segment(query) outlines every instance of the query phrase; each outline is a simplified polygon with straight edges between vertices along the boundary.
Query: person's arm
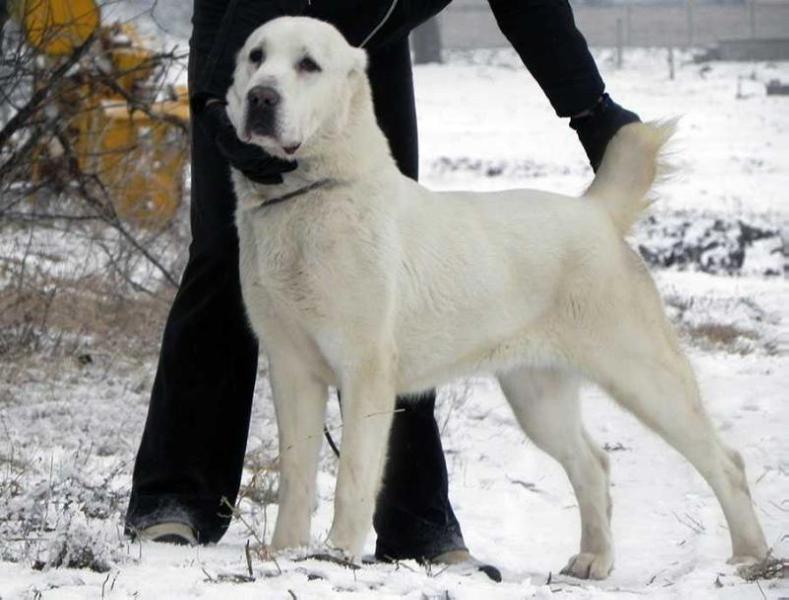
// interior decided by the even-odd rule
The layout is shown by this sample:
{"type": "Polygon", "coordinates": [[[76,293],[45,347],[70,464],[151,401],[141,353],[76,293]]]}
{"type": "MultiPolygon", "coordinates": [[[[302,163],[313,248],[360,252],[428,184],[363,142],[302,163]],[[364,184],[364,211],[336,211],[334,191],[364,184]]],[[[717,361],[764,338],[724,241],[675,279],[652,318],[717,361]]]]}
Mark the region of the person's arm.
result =
{"type": "Polygon", "coordinates": [[[192,83],[193,88],[192,97],[194,107],[201,108],[207,98],[223,98],[231,83],[236,55],[248,37],[257,27],[278,16],[287,15],[306,15],[325,20],[335,25],[352,45],[375,48],[403,38],[415,27],[437,13],[448,4],[450,0],[195,0],[193,23],[192,51],[196,53],[198,68],[192,83]]]}
{"type": "Polygon", "coordinates": [[[199,112],[203,107],[207,99],[212,98],[223,100],[232,80],[236,55],[248,37],[255,29],[269,20],[286,13],[297,12],[299,6],[307,0],[241,0],[195,0],[193,15],[193,33],[191,41],[191,50],[193,54],[194,68],[190,93],[193,109],[199,112]]]}
{"type": "Polygon", "coordinates": [[[449,4],[451,0],[311,0],[304,14],[332,23],[340,31],[351,45],[371,49],[377,49],[403,40],[415,28],[437,14],[449,4]]]}
{"type": "Polygon", "coordinates": [[[380,22],[388,21],[390,0],[195,0],[193,19],[192,51],[196,54],[197,68],[193,78],[192,100],[198,111],[208,98],[223,99],[231,84],[237,54],[253,31],[268,21],[279,16],[307,14],[331,22],[342,31],[351,44],[358,45],[380,22]]]}
{"type": "Polygon", "coordinates": [[[268,21],[279,16],[304,14],[323,19],[337,26],[351,44],[375,47],[407,34],[411,27],[428,18],[447,4],[450,0],[411,1],[401,0],[290,0],[195,0],[191,46],[190,102],[197,123],[206,129],[230,164],[258,183],[281,183],[283,173],[295,169],[295,163],[272,158],[257,147],[240,141],[226,115],[224,98],[231,84],[237,54],[253,31],[268,21]]]}
{"type": "MultiPolygon", "coordinates": [[[[277,184],[283,181],[282,175],[297,168],[296,162],[284,161],[269,155],[258,146],[241,142],[225,111],[225,95],[231,84],[237,54],[251,32],[267,21],[284,13],[280,3],[273,0],[195,0],[193,16],[193,33],[191,41],[190,74],[190,102],[195,125],[203,129],[229,164],[253,181],[265,184],[277,184]]],[[[281,0],[281,4],[298,4],[301,0],[281,0]]]]}
{"type": "Polygon", "coordinates": [[[571,117],[570,126],[576,131],[594,170],[600,165],[606,146],[615,133],[624,125],[639,120],[638,115],[619,106],[605,92],[605,86],[584,37],[576,27],[571,8],[567,0],[488,0],[500,28],[520,56],[527,68],[543,90],[559,117],[571,117]]]}
{"type": "Polygon", "coordinates": [[[591,108],[604,92],[604,84],[583,36],[576,27],[568,0],[488,0],[500,29],[520,56],[524,64],[541,87],[559,116],[570,117],[591,108]]]}

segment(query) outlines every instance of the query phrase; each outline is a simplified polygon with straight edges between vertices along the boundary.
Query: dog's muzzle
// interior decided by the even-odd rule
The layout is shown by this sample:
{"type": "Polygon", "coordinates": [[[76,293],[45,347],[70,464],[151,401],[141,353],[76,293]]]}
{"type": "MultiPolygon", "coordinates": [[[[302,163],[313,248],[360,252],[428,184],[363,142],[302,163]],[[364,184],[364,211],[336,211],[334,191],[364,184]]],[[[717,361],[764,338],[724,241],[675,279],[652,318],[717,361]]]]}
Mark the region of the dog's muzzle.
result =
{"type": "Polygon", "coordinates": [[[248,91],[247,98],[247,107],[246,130],[247,136],[254,135],[275,137],[275,132],[276,110],[281,101],[281,96],[275,89],[267,86],[255,86],[248,91]]]}

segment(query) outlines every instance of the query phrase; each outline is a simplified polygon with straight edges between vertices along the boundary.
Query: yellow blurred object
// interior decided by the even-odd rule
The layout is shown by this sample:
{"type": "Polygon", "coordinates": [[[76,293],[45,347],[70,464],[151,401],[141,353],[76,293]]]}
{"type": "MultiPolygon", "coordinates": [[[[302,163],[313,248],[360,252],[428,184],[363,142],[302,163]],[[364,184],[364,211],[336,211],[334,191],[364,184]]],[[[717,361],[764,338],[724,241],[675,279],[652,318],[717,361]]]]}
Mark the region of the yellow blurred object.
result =
{"type": "Polygon", "coordinates": [[[101,20],[100,10],[93,0],[12,0],[10,13],[22,23],[28,43],[43,53],[52,56],[68,56],[78,47],[85,43],[98,28],[101,20]]]}
{"type": "Polygon", "coordinates": [[[120,218],[141,225],[150,226],[166,222],[174,217],[183,193],[183,175],[186,159],[185,149],[187,145],[186,131],[164,119],[175,119],[177,123],[188,123],[188,105],[185,101],[185,88],[181,88],[179,100],[155,102],[150,107],[151,116],[139,110],[131,111],[127,104],[107,99],[92,111],[80,114],[74,122],[79,133],[78,157],[82,171],[96,174],[112,196],[115,210],[120,218]]]}
{"type": "MultiPolygon", "coordinates": [[[[114,191],[115,209],[120,217],[141,224],[151,224],[169,221],[176,213],[183,191],[183,172],[186,156],[181,150],[185,144],[184,132],[164,121],[141,112],[130,113],[127,107],[105,107],[104,112],[107,122],[101,136],[100,173],[107,186],[114,191]]],[[[153,104],[150,110],[158,115],[183,116],[184,105],[175,101],[166,101],[153,104]]]]}
{"type": "Polygon", "coordinates": [[[116,72],[118,74],[117,81],[127,93],[132,93],[136,83],[146,81],[153,73],[154,61],[153,63],[154,53],[145,47],[133,26],[127,24],[123,25],[116,25],[113,30],[109,31],[107,37],[116,40],[114,44],[110,45],[109,54],[116,72]],[[118,39],[123,40],[123,44],[118,43],[118,39]]]}
{"type": "MultiPolygon", "coordinates": [[[[188,145],[189,102],[185,85],[171,90],[170,100],[152,101],[162,93],[156,86],[154,76],[162,61],[142,40],[131,24],[100,25],[100,11],[93,0],[11,0],[10,13],[24,28],[27,41],[45,57],[47,65],[59,63],[93,35],[96,39],[75,71],[60,83],[53,105],[68,123],[69,141],[82,173],[96,176],[110,195],[115,211],[120,218],[144,226],[162,225],[173,218],[181,201],[188,145]]],[[[63,147],[44,143],[32,153],[36,158],[31,168],[34,181],[44,177],[63,162],[63,147]]]]}

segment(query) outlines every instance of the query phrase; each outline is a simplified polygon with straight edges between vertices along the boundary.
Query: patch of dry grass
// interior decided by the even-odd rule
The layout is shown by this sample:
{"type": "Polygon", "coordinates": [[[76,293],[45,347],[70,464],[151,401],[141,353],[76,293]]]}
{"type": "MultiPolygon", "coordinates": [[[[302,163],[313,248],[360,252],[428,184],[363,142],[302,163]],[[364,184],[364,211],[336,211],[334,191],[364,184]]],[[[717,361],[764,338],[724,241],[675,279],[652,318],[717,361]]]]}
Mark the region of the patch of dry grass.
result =
{"type": "Polygon", "coordinates": [[[682,330],[695,344],[705,348],[725,350],[729,352],[743,355],[751,353],[758,344],[761,338],[758,332],[732,324],[709,322],[692,325],[685,325],[682,330]]]}
{"type": "Polygon", "coordinates": [[[91,347],[113,352],[124,351],[133,356],[148,355],[156,350],[171,301],[173,293],[166,289],[156,296],[144,294],[123,294],[95,276],[76,281],[49,276],[20,287],[12,286],[0,290],[0,357],[10,360],[39,353],[50,355],[89,354],[91,347]]]}

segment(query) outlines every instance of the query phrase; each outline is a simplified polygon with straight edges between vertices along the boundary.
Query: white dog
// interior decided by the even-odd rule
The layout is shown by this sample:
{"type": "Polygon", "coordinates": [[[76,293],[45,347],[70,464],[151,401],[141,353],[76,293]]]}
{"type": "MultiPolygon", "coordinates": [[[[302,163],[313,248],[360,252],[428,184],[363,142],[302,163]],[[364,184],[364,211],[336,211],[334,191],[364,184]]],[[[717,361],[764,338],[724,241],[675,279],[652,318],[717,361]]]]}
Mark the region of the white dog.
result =
{"type": "Polygon", "coordinates": [[[655,175],[658,152],[671,133],[671,125],[628,124],[613,138],[593,184],[580,199],[530,189],[490,193],[434,193],[400,174],[374,116],[363,51],[349,46],[336,28],[314,19],[285,17],[268,22],[253,33],[240,53],[227,108],[240,137],[281,158],[298,159],[299,167],[278,186],[257,185],[234,172],[243,295],[252,326],[268,356],[279,431],[281,469],[279,511],[272,544],[277,548],[308,545],[328,386],[342,389],[344,432],[329,545],[352,558],[359,557],[371,522],[382,474],[396,394],[414,394],[467,374],[494,372],[526,435],[563,465],[578,498],[582,527],[580,553],[571,558],[565,571],[579,577],[605,578],[613,566],[607,455],[589,437],[581,421],[577,387],[580,374],[598,384],[684,455],[713,488],[728,521],[735,561],[763,559],[768,551],[754,511],[740,455],[722,444],[701,403],[694,375],[665,316],[660,298],[643,262],[622,238],[643,207],[655,175]]]}

